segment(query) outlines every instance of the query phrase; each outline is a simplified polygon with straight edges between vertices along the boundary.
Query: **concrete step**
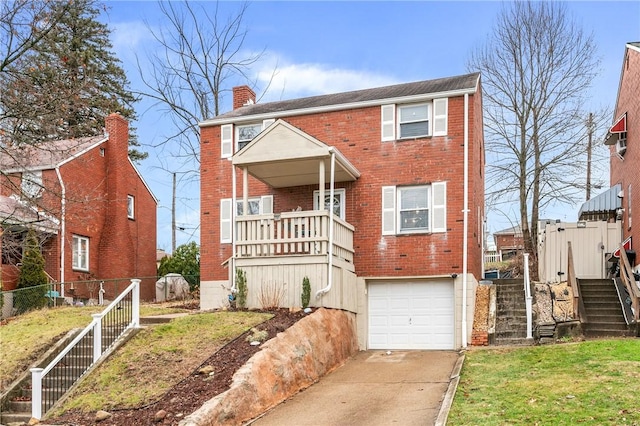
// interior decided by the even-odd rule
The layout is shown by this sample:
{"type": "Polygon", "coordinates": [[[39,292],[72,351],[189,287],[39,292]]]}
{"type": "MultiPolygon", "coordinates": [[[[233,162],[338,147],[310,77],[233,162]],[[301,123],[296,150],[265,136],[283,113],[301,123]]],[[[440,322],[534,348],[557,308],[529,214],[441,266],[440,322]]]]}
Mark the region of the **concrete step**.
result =
{"type": "Polygon", "coordinates": [[[20,424],[24,424],[28,423],[31,419],[31,412],[7,412],[3,411],[0,415],[0,423],[3,425],[20,424]]]}

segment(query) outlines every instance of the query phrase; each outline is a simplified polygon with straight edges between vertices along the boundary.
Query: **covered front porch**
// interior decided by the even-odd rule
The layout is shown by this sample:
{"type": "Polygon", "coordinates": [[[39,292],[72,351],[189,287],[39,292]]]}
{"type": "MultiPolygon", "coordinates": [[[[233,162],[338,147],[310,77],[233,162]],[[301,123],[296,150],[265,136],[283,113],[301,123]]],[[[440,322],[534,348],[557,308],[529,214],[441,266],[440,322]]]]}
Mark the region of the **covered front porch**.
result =
{"type": "Polygon", "coordinates": [[[301,307],[302,284],[305,277],[309,279],[311,290],[310,307],[327,307],[357,312],[356,277],[354,263],[353,226],[339,216],[344,198],[336,197],[335,182],[355,181],[361,175],[340,152],[283,121],[278,120],[232,157],[234,172],[232,207],[231,228],[232,256],[228,262],[232,293],[237,290],[236,268],[245,272],[248,290],[247,308],[264,308],[265,302],[277,300],[279,307],[301,307]],[[250,214],[249,197],[249,175],[275,189],[313,185],[317,185],[317,204],[314,210],[293,209],[294,211],[268,212],[261,208],[260,214],[250,214]],[[242,184],[240,192],[235,178],[237,169],[242,170],[242,184]]]}

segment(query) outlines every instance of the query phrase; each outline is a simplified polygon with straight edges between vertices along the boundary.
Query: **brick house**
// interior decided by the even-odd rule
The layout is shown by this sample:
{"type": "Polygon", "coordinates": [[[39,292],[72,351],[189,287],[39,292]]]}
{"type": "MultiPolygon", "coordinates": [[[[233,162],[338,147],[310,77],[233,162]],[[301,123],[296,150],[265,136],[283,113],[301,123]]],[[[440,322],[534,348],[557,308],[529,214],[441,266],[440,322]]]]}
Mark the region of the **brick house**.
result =
{"type": "Polygon", "coordinates": [[[209,309],[223,306],[236,288],[235,270],[246,273],[248,307],[260,307],[272,299],[284,307],[300,306],[303,278],[308,277],[312,288],[310,304],[356,312],[360,346],[364,349],[452,349],[466,346],[471,334],[476,284],[482,275],[484,199],[484,150],[480,75],[473,74],[357,91],[260,104],[255,104],[255,94],[246,86],[234,88],[233,110],[201,123],[201,309],[209,309]]]}
{"type": "MultiPolygon", "coordinates": [[[[39,231],[46,264],[45,269],[53,281],[66,283],[89,280],[106,280],[118,278],[151,277],[141,283],[141,299],[152,300],[155,296],[156,254],[156,215],[157,201],[128,156],[128,122],[118,114],[112,114],[106,118],[106,135],[66,140],[40,144],[35,147],[16,148],[14,156],[7,156],[0,159],[2,171],[0,186],[0,223],[3,227],[3,284],[6,291],[14,286],[21,254],[19,250],[9,249],[10,238],[22,239],[28,227],[39,231]]],[[[114,298],[117,290],[105,285],[105,298],[114,298]]],[[[76,297],[87,297],[84,293],[76,297]]]]}
{"type": "Polygon", "coordinates": [[[498,231],[495,231],[493,235],[497,252],[501,261],[503,261],[515,258],[518,254],[524,252],[524,243],[522,231],[520,226],[518,225],[498,231]]]}
{"type": "MultiPolygon", "coordinates": [[[[612,126],[605,140],[605,144],[610,146],[610,182],[612,194],[607,198],[617,200],[608,204],[610,212],[622,220],[622,241],[630,239],[629,244],[633,250],[633,243],[640,240],[640,223],[638,219],[634,220],[634,214],[640,211],[640,176],[637,172],[640,166],[640,42],[626,43],[619,85],[612,126]]],[[[634,268],[636,269],[640,259],[636,256],[634,268]]]]}

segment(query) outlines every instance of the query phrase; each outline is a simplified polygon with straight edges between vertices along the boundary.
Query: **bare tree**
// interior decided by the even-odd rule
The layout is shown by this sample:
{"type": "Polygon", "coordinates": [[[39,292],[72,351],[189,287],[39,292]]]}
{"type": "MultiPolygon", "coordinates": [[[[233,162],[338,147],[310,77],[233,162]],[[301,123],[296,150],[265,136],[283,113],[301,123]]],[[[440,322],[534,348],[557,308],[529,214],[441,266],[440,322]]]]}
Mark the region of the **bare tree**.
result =
{"type": "Polygon", "coordinates": [[[155,146],[163,148],[170,146],[172,157],[182,159],[181,166],[197,172],[199,163],[199,135],[198,122],[220,113],[220,104],[223,94],[232,90],[227,85],[231,79],[239,77],[248,81],[248,68],[261,58],[263,52],[248,55],[242,50],[247,34],[243,20],[248,6],[244,2],[233,16],[221,17],[218,2],[196,6],[188,2],[161,1],[158,6],[169,24],[159,29],[147,23],[150,32],[161,47],[161,53],[148,53],[148,65],[137,63],[145,88],[140,94],[154,101],[156,105],[169,116],[173,125],[173,132],[155,146]]]}
{"type": "Polygon", "coordinates": [[[483,85],[487,160],[488,199],[497,205],[517,199],[519,203],[519,221],[522,229],[526,251],[535,256],[537,245],[538,222],[541,209],[556,203],[573,204],[582,195],[585,188],[585,158],[588,129],[585,124],[588,114],[582,110],[586,96],[599,64],[592,35],[586,35],[569,16],[563,3],[524,1],[509,3],[500,13],[496,24],[485,45],[476,50],[469,59],[468,68],[481,72],[483,85]]]}

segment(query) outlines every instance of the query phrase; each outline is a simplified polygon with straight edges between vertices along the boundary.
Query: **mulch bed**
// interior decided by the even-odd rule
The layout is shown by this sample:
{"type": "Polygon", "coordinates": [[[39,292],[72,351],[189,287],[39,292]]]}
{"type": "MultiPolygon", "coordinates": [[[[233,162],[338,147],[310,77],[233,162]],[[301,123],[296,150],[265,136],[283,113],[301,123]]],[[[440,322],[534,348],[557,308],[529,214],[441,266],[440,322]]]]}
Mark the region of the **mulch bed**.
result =
{"type": "MultiPolygon", "coordinates": [[[[249,330],[216,352],[198,368],[164,395],[161,399],[147,406],[134,409],[108,410],[113,415],[104,421],[96,422],[96,412],[85,413],[78,411],[70,411],[59,417],[45,420],[47,424],[64,425],[92,425],[97,423],[106,426],[176,425],[186,416],[192,413],[202,406],[204,402],[229,389],[234,373],[247,362],[250,357],[260,350],[261,346],[251,346],[245,340],[249,330]],[[216,373],[212,376],[200,374],[198,370],[203,366],[213,366],[216,373]],[[156,415],[163,418],[157,419],[156,415]]],[[[268,312],[275,314],[273,318],[260,325],[260,329],[267,331],[270,339],[288,328],[306,315],[302,312],[291,312],[285,309],[268,312]]]]}

